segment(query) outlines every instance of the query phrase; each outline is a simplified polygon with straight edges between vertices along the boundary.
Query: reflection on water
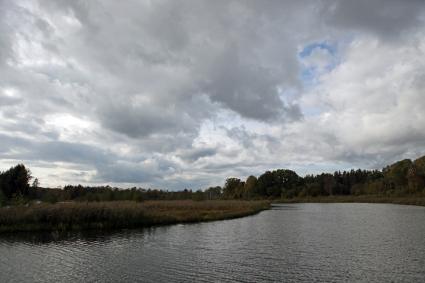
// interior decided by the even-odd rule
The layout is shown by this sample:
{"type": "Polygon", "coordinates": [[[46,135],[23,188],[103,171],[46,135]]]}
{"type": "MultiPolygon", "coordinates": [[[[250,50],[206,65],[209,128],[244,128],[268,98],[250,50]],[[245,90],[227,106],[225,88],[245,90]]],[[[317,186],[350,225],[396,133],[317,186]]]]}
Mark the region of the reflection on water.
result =
{"type": "Polygon", "coordinates": [[[272,204],[271,207],[272,210],[297,210],[301,209],[301,207],[293,205],[294,204],[272,204]]]}
{"type": "Polygon", "coordinates": [[[93,242],[104,242],[111,241],[114,237],[129,238],[141,233],[147,234],[154,233],[158,228],[167,229],[171,226],[163,226],[161,227],[149,227],[141,229],[129,229],[106,231],[98,231],[94,230],[82,231],[66,231],[58,232],[60,231],[46,232],[30,232],[8,233],[0,234],[0,245],[22,243],[37,245],[48,244],[53,243],[57,244],[78,241],[84,241],[88,243],[93,242]]]}
{"type": "Polygon", "coordinates": [[[255,216],[232,220],[195,224],[165,226],[139,230],[132,230],[109,233],[92,232],[76,233],[37,233],[0,235],[0,282],[125,282],[129,281],[152,282],[180,282],[184,281],[215,282],[323,281],[408,282],[425,282],[425,208],[421,207],[381,204],[286,204],[276,206],[255,216]]]}

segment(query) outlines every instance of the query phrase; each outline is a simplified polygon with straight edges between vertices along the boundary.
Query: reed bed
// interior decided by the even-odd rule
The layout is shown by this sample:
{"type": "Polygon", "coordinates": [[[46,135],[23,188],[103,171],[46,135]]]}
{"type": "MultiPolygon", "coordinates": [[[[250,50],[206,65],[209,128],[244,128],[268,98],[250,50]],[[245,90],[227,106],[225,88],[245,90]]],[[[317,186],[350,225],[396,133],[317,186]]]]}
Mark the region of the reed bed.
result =
{"type": "Polygon", "coordinates": [[[62,231],[73,230],[104,229],[136,228],[157,225],[208,221],[235,218],[254,214],[269,208],[270,203],[263,201],[193,201],[185,200],[183,201],[147,201],[142,203],[129,201],[97,202],[65,202],[53,204],[35,204],[28,206],[17,206],[0,208],[0,232],[55,230],[62,231]]]}

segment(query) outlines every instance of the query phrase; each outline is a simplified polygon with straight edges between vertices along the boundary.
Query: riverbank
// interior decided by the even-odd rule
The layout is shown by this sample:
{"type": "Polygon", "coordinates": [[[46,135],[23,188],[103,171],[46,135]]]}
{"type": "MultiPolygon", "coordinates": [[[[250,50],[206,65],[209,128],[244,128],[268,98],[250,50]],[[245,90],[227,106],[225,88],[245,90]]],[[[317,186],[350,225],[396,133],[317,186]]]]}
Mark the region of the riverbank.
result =
{"type": "Polygon", "coordinates": [[[270,207],[270,203],[265,201],[193,201],[185,200],[183,201],[157,201],[135,202],[130,201],[98,202],[71,202],[51,204],[36,204],[29,206],[0,207],[0,232],[33,231],[61,231],[74,230],[137,228],[158,225],[220,220],[228,219],[252,215],[270,207]]]}
{"type": "Polygon", "coordinates": [[[306,197],[297,197],[289,199],[281,199],[274,201],[277,203],[388,203],[397,204],[412,205],[425,206],[425,196],[419,195],[421,196],[390,196],[368,195],[364,195],[356,196],[350,195],[348,196],[328,196],[306,197]]]}

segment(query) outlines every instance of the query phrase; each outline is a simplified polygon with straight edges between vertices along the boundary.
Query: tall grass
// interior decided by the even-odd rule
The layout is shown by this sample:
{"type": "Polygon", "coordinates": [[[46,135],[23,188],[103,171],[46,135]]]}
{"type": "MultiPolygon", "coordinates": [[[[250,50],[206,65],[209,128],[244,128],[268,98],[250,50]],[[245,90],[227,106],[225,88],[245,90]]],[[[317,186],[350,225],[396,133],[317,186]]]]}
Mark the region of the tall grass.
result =
{"type": "Polygon", "coordinates": [[[264,201],[206,201],[198,202],[186,200],[184,201],[149,201],[141,203],[129,201],[101,202],[89,202],[85,203],[73,202],[50,204],[35,204],[27,207],[23,206],[0,208],[0,232],[47,230],[57,230],[64,231],[68,230],[101,229],[134,228],[164,224],[195,222],[234,218],[256,213],[269,207],[269,203],[264,201]]]}

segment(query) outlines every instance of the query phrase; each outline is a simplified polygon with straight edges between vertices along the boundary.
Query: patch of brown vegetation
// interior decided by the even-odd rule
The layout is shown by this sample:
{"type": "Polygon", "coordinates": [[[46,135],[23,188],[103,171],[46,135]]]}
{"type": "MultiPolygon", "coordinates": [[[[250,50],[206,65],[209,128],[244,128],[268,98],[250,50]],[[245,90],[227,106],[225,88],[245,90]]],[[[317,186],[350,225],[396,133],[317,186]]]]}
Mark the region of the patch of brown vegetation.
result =
{"type": "Polygon", "coordinates": [[[261,201],[195,201],[185,200],[183,201],[149,201],[140,203],[129,201],[99,202],[67,202],[52,204],[36,204],[29,206],[20,206],[0,208],[0,231],[61,230],[104,229],[137,228],[155,225],[207,221],[235,218],[253,214],[270,207],[269,202],[261,201]]]}

